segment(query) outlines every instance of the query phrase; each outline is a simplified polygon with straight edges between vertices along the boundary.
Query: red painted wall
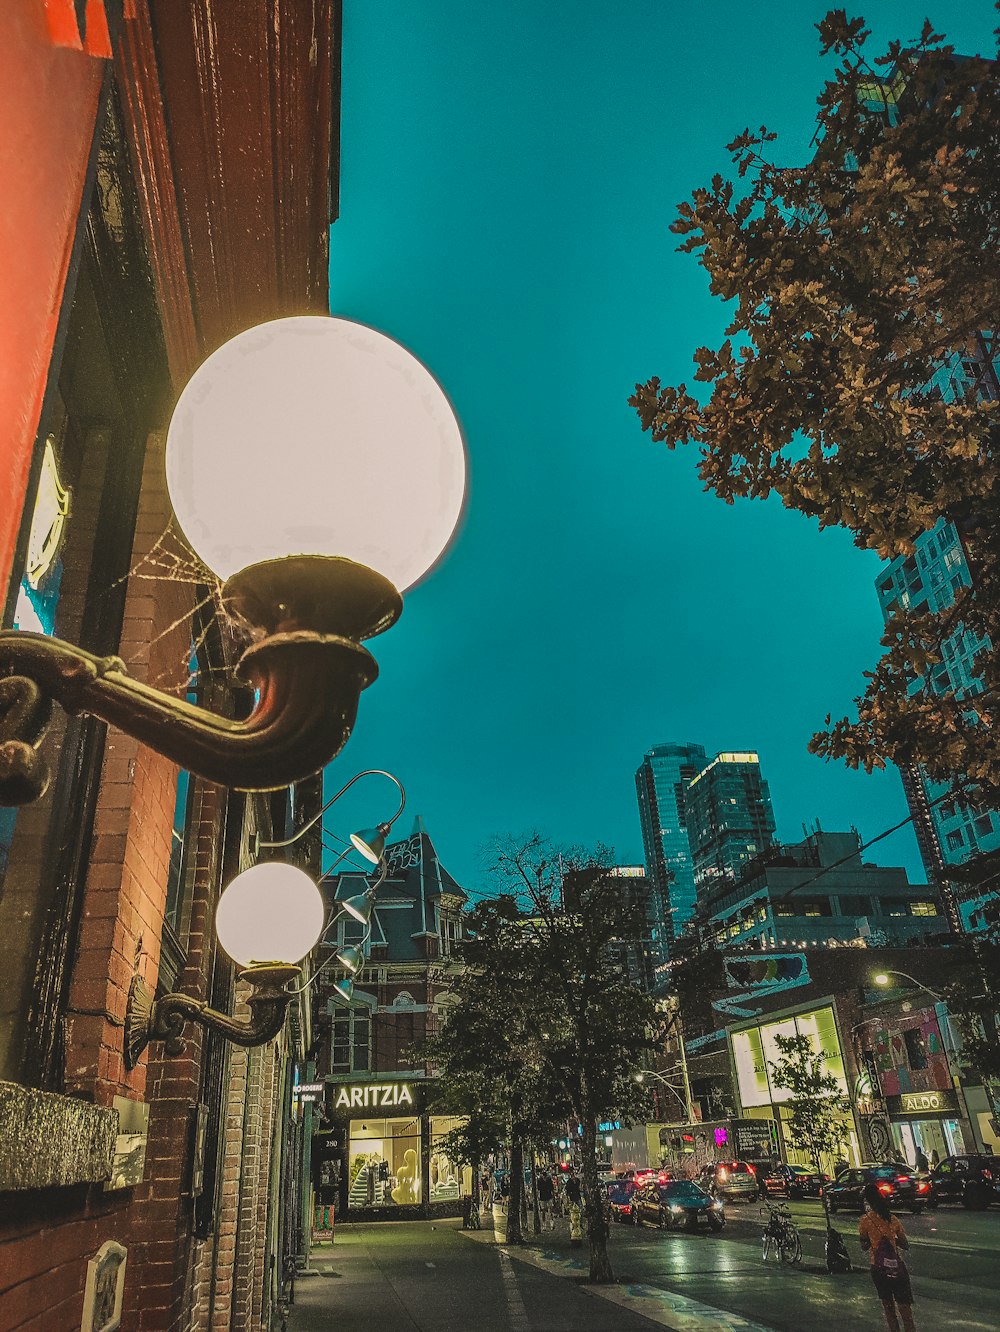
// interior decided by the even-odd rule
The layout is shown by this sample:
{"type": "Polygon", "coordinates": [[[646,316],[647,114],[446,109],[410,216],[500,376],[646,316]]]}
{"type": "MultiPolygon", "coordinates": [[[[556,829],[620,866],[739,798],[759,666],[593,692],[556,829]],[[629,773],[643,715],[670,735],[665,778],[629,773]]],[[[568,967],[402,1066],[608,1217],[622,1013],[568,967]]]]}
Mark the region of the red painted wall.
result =
{"type": "Polygon", "coordinates": [[[55,333],[82,196],[105,62],[82,52],[56,47],[49,38],[42,0],[4,0],[0,7],[0,328],[0,594],[8,583],[55,333]]]}

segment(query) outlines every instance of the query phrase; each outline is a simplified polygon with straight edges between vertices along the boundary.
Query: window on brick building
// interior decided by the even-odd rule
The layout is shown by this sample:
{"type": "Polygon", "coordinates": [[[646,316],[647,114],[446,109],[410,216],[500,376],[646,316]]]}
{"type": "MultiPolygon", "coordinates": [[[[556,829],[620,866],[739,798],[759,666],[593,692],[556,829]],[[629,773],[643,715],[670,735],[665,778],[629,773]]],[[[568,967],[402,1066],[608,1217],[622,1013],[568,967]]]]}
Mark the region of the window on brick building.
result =
{"type": "Polygon", "coordinates": [[[331,1050],[331,1073],[368,1073],[371,1068],[371,1016],[368,1008],[353,1008],[337,1012],[333,1020],[331,1050]]]}

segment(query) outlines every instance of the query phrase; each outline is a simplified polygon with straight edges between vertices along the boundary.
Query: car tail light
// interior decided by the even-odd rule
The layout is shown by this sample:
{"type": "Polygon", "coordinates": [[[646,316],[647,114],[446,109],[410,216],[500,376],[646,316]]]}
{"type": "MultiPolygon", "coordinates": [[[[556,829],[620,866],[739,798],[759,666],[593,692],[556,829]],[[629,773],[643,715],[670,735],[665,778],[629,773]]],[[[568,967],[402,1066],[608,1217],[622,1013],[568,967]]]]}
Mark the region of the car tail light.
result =
{"type": "Polygon", "coordinates": [[[627,1203],[622,1205],[621,1209],[623,1214],[627,1215],[631,1215],[631,1205],[627,1203]]]}
{"type": "Polygon", "coordinates": [[[909,1182],[909,1176],[905,1175],[897,1175],[897,1183],[905,1183],[909,1182]]]}
{"type": "Polygon", "coordinates": [[[993,1180],[993,1174],[991,1170],[984,1168],[982,1171],[982,1176],[984,1179],[993,1180]]]}
{"type": "Polygon", "coordinates": [[[893,1187],[891,1183],[885,1182],[877,1185],[878,1191],[885,1195],[891,1196],[893,1192],[893,1187]]]}
{"type": "Polygon", "coordinates": [[[925,1181],[919,1181],[917,1184],[917,1192],[928,1192],[930,1185],[925,1181]]]}

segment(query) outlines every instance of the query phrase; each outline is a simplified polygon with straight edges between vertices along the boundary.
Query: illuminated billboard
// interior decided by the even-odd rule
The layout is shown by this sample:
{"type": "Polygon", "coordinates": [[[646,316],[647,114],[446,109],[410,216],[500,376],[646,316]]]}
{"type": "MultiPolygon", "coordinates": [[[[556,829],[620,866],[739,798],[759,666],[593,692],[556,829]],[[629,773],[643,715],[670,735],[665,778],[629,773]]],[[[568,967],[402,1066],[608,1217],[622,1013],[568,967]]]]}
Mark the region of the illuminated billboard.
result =
{"type": "Polygon", "coordinates": [[[813,1049],[824,1054],[822,1069],[836,1078],[841,1092],[846,1095],[847,1085],[842,1055],[832,1007],[827,1007],[730,1034],[741,1102],[745,1108],[783,1103],[791,1099],[789,1089],[773,1084],[773,1067],[782,1057],[776,1042],[776,1036],[794,1037],[803,1036],[809,1039],[813,1049]]]}

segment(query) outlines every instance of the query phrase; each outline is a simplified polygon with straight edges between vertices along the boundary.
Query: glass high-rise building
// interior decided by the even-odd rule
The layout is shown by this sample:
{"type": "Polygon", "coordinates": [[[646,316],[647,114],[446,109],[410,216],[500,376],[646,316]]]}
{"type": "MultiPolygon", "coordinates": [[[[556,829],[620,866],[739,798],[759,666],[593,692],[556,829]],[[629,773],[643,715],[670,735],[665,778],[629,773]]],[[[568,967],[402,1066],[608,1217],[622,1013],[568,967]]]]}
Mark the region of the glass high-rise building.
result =
{"type": "Polygon", "coordinates": [[[754,751],[722,752],[693,777],[685,793],[688,838],[697,900],[701,903],[724,882],[737,882],[744,865],[775,844],[775,823],[768,786],[761,774],[758,756],[754,751]]]}
{"type": "MultiPolygon", "coordinates": [[[[948,876],[948,867],[963,864],[978,854],[1000,850],[1000,815],[995,810],[962,802],[951,793],[948,783],[933,782],[918,765],[900,769],[919,847],[928,879],[939,886],[948,876]]],[[[913,555],[900,556],[886,565],[875,583],[883,616],[887,622],[895,611],[940,612],[951,606],[959,592],[973,583],[959,536],[953,525],[942,518],[932,529],[917,538],[913,555]]],[[[927,675],[913,679],[909,692],[917,693],[929,687],[932,692],[948,691],[969,698],[983,690],[974,668],[975,655],[986,643],[962,625],[941,644],[941,660],[927,675]]],[[[976,929],[984,923],[981,900],[975,898],[959,903],[958,911],[962,927],[976,929]]]]}
{"type": "Polygon", "coordinates": [[[651,940],[650,953],[654,968],[666,961],[671,941],[693,914],[696,900],[692,861],[687,832],[686,787],[705,764],[706,752],[700,744],[668,742],[654,746],[647,752],[636,774],[636,785],[645,859],[650,888],[647,901],[651,940]]]}

